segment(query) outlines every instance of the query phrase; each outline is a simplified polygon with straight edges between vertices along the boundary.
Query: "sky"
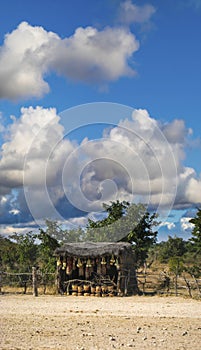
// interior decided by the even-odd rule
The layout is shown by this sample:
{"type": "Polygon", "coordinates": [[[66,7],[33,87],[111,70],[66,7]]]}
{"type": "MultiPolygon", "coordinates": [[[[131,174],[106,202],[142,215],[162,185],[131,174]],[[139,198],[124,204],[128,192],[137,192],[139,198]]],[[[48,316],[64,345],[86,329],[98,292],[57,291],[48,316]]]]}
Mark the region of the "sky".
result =
{"type": "Polygon", "coordinates": [[[57,220],[63,227],[73,228],[86,225],[88,218],[96,219],[102,216],[102,203],[109,203],[117,199],[146,204],[149,210],[157,213],[160,219],[159,240],[167,239],[168,235],[189,238],[193,227],[189,222],[201,204],[201,62],[201,0],[152,0],[148,1],[90,0],[59,1],[43,0],[0,0],[0,230],[0,234],[22,233],[42,227],[45,219],[57,220]]]}

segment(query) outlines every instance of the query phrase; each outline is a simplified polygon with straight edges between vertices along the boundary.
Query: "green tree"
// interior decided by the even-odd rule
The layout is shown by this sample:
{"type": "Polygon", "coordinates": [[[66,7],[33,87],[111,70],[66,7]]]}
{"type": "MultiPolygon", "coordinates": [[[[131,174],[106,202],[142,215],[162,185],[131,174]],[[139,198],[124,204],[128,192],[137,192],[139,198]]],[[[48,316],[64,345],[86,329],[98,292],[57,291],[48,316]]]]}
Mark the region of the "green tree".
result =
{"type": "Polygon", "coordinates": [[[61,225],[59,225],[57,221],[46,219],[45,222],[46,227],[46,231],[45,232],[50,236],[58,241],[62,241],[63,240],[64,232],[61,227],[61,225]]]}
{"type": "Polygon", "coordinates": [[[51,236],[46,232],[40,228],[40,232],[37,236],[38,241],[39,239],[38,247],[37,266],[38,266],[40,270],[41,282],[43,285],[44,290],[43,291],[45,295],[46,288],[48,283],[53,283],[55,279],[56,264],[56,260],[54,254],[55,249],[59,246],[57,239],[51,236]]]}
{"type": "Polygon", "coordinates": [[[17,267],[17,260],[18,256],[17,251],[17,247],[16,243],[12,242],[9,238],[7,238],[0,236],[0,270],[5,271],[14,271],[17,267]]]}
{"type": "Polygon", "coordinates": [[[52,237],[46,232],[41,229],[40,228],[40,233],[36,236],[39,240],[38,249],[38,253],[37,262],[42,272],[45,273],[55,272],[55,261],[54,252],[57,247],[59,247],[59,244],[57,240],[53,237],[52,237]]]}
{"type": "Polygon", "coordinates": [[[184,268],[183,262],[181,258],[182,257],[175,256],[170,258],[168,263],[170,271],[174,273],[175,277],[175,291],[176,297],[178,294],[178,276],[183,272],[184,268]]]}
{"type": "Polygon", "coordinates": [[[159,245],[158,256],[158,260],[159,258],[160,262],[164,263],[168,262],[169,258],[177,256],[177,257],[182,256],[186,253],[187,249],[187,242],[185,242],[182,238],[174,236],[175,237],[168,236],[168,240],[165,242],[161,242],[159,245]]]}
{"type": "Polygon", "coordinates": [[[107,217],[101,220],[97,221],[96,221],[89,219],[88,220],[87,228],[89,229],[105,227],[112,224],[123,217],[124,216],[126,211],[129,206],[129,203],[125,201],[121,202],[118,200],[115,202],[111,202],[110,206],[104,203],[103,202],[103,207],[107,216],[107,217]]]}
{"type": "Polygon", "coordinates": [[[145,262],[148,256],[148,252],[151,246],[153,246],[156,242],[157,234],[157,230],[152,229],[159,224],[157,220],[157,216],[155,213],[151,214],[146,210],[145,206],[141,205],[136,205],[132,204],[128,209],[128,214],[127,218],[129,233],[121,240],[124,241],[130,242],[133,246],[136,256],[137,265],[140,266],[145,262]]]}
{"type": "Polygon", "coordinates": [[[63,240],[61,240],[65,243],[66,242],[78,242],[82,241],[85,237],[85,235],[84,230],[80,227],[76,228],[70,229],[69,230],[65,230],[63,236],[63,240]]]}
{"type": "Polygon", "coordinates": [[[151,214],[147,211],[145,206],[141,204],[130,204],[127,202],[123,202],[118,201],[110,203],[112,204],[108,205],[103,205],[106,212],[106,218],[98,221],[94,221],[90,220],[88,221],[86,238],[90,240],[99,241],[123,241],[130,242],[133,246],[135,252],[137,265],[143,264],[147,257],[149,247],[155,243],[157,235],[157,231],[152,231],[154,226],[158,225],[158,222],[156,220],[156,214],[151,214]]]}
{"type": "Polygon", "coordinates": [[[189,273],[193,279],[196,285],[198,293],[198,296],[201,297],[201,289],[200,285],[199,280],[201,276],[201,268],[200,264],[198,265],[195,264],[191,266],[186,266],[185,269],[185,271],[189,273]]]}
{"type": "Polygon", "coordinates": [[[18,234],[16,233],[11,236],[11,240],[16,244],[16,259],[17,269],[21,272],[31,272],[32,266],[36,265],[37,254],[36,235],[31,232],[29,232],[25,234],[18,234]]]}
{"type": "Polygon", "coordinates": [[[84,235],[84,231],[80,227],[72,229],[66,230],[68,229],[63,229],[58,223],[57,221],[47,219],[46,221],[45,219],[46,227],[46,233],[50,236],[55,239],[59,242],[77,242],[81,241],[84,235]]]}
{"type": "Polygon", "coordinates": [[[124,235],[122,234],[125,230],[126,226],[125,225],[125,219],[126,213],[129,203],[124,201],[122,203],[118,200],[115,202],[111,202],[111,205],[103,204],[103,206],[106,217],[100,220],[96,221],[88,219],[87,228],[85,235],[85,240],[96,241],[96,242],[101,241],[117,241],[124,235]]]}
{"type": "Polygon", "coordinates": [[[196,216],[189,221],[190,223],[194,224],[194,227],[192,231],[192,238],[189,240],[192,242],[194,250],[196,254],[201,254],[201,209],[198,209],[196,216]]]}

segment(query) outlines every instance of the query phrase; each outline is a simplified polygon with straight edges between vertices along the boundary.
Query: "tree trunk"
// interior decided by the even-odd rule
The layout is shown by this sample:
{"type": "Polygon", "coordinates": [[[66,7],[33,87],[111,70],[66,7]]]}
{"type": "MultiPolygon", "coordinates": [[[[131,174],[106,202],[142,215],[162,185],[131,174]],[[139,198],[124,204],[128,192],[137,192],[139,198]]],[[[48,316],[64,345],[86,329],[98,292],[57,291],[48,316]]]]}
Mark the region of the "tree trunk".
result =
{"type": "Polygon", "coordinates": [[[193,274],[192,276],[195,282],[198,292],[198,295],[200,298],[201,294],[201,290],[199,286],[199,284],[197,280],[193,274]]]}
{"type": "Polygon", "coordinates": [[[192,298],[191,288],[190,283],[186,278],[187,277],[183,276],[185,282],[189,293],[189,296],[192,298]]]}

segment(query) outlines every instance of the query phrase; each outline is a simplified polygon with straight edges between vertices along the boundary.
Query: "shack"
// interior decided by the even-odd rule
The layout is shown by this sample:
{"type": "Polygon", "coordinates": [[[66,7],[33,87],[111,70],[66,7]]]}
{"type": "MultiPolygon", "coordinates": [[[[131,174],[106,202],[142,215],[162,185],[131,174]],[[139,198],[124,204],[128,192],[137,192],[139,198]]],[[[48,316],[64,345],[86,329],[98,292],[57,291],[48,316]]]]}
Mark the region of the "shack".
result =
{"type": "Polygon", "coordinates": [[[57,258],[57,283],[59,293],[70,295],[111,296],[121,296],[137,294],[138,290],[135,265],[135,256],[131,244],[126,242],[101,242],[97,243],[91,242],[83,242],[81,243],[67,243],[56,249],[55,254],[57,258]]]}

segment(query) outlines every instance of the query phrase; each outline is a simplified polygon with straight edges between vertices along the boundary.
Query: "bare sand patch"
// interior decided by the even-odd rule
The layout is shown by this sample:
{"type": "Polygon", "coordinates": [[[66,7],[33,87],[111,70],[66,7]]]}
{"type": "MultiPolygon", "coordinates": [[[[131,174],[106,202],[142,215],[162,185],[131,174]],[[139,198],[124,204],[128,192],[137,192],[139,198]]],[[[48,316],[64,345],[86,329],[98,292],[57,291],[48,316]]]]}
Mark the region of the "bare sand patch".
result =
{"type": "Polygon", "coordinates": [[[124,349],[165,349],[169,350],[200,349],[201,339],[201,301],[172,297],[151,297],[137,296],[120,298],[116,297],[110,298],[59,296],[40,296],[36,298],[29,295],[1,295],[0,300],[1,338],[0,348],[13,350],[22,349],[46,350],[51,349],[85,350],[124,349]]]}

